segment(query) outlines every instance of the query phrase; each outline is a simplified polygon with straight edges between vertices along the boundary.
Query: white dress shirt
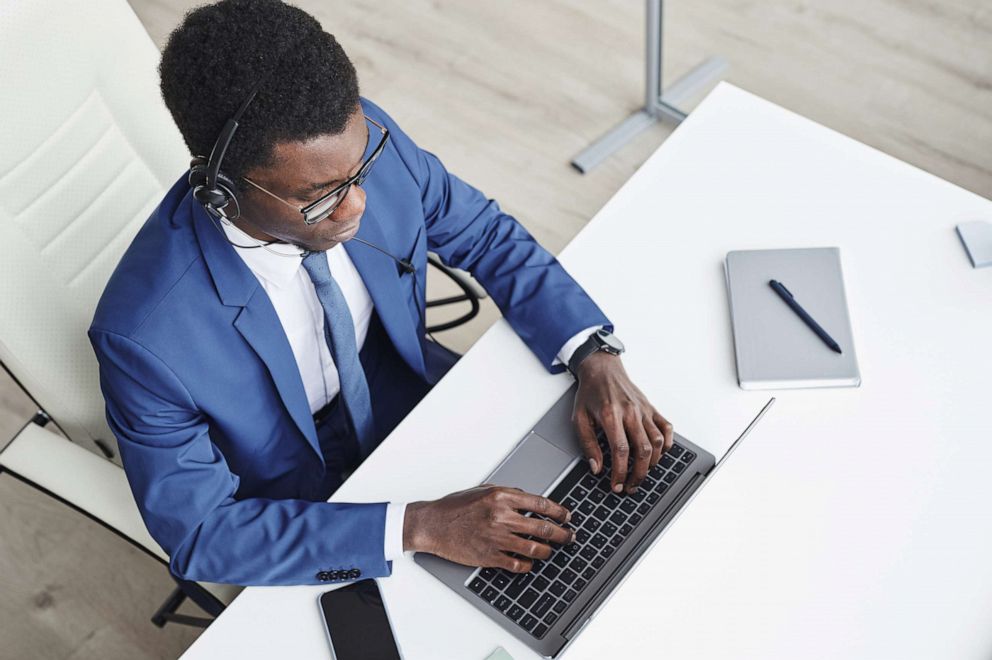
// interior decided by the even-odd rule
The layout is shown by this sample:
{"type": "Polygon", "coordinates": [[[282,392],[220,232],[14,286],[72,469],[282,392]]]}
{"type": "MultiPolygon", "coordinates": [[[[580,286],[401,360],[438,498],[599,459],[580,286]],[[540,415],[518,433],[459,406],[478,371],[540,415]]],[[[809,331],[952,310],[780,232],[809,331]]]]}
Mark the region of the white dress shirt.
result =
{"type": "MultiPolygon", "coordinates": [[[[235,246],[235,250],[256,277],[270,299],[288,339],[299,370],[312,415],[331,401],[340,391],[339,377],[324,335],[324,314],[311,279],[302,265],[302,258],[298,249],[282,244],[271,245],[268,249],[257,247],[238,247],[258,245],[258,241],[247,236],[226,222],[221,222],[227,238],[235,246]]],[[[360,351],[367,335],[373,309],[373,302],[361,277],[343,246],[338,245],[326,252],[330,272],[343,294],[355,325],[357,346],[360,351]]],[[[405,504],[392,502],[387,505],[385,521],[385,560],[398,559],[403,553],[403,528],[405,504]]],[[[568,340],[558,354],[558,360],[566,365],[572,354],[598,326],[593,326],[578,333],[568,340]]]]}

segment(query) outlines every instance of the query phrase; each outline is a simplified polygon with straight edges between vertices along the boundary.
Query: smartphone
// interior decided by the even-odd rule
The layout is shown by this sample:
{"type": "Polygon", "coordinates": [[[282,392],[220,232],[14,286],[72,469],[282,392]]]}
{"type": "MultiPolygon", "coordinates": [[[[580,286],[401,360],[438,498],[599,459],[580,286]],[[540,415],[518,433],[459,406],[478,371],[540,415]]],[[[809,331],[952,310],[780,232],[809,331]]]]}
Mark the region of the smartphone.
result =
{"type": "Polygon", "coordinates": [[[319,601],[333,656],[334,660],[403,660],[382,598],[376,582],[372,579],[365,579],[322,594],[319,601]]]}

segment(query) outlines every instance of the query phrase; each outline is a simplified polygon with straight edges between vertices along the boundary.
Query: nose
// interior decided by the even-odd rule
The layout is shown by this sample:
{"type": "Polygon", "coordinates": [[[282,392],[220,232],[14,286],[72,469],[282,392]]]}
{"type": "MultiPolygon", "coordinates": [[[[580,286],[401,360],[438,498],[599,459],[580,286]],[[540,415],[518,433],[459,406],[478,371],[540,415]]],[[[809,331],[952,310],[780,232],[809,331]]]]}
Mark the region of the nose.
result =
{"type": "Polygon", "coordinates": [[[365,191],[360,187],[356,185],[352,185],[347,192],[345,197],[331,215],[330,219],[338,222],[352,220],[361,216],[364,212],[366,197],[365,191]]]}

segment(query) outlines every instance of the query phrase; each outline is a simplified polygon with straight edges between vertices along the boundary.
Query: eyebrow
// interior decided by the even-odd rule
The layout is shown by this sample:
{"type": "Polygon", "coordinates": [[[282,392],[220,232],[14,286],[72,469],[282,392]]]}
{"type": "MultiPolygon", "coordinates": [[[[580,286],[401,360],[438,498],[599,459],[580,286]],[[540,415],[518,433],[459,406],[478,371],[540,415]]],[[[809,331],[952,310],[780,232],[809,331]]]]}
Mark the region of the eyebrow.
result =
{"type": "MultiPolygon", "coordinates": [[[[336,184],[342,183],[353,175],[343,178],[337,178],[324,183],[312,184],[298,190],[294,195],[298,197],[312,194],[336,184]]],[[[371,131],[367,135],[367,141],[365,147],[359,157],[357,164],[352,167],[350,171],[361,167],[364,162],[364,156],[368,148],[371,138],[371,131]]]]}

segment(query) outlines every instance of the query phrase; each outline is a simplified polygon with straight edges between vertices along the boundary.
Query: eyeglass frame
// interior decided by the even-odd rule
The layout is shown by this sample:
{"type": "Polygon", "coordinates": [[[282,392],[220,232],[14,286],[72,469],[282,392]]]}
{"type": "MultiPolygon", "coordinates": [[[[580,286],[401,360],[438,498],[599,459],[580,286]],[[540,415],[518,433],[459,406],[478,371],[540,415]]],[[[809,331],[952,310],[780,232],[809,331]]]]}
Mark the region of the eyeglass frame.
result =
{"type": "Polygon", "coordinates": [[[366,120],[382,131],[382,139],[367,160],[363,163],[356,174],[316,200],[301,207],[286,200],[244,176],[240,177],[247,183],[286,205],[300,212],[303,216],[304,224],[311,226],[328,218],[337,208],[345,198],[353,185],[361,185],[369,175],[373,165],[384,149],[389,139],[389,129],[366,115],[363,115],[366,120]],[[319,215],[313,219],[308,219],[308,214],[328,199],[336,195],[341,195],[328,209],[322,210],[319,215]]]}

